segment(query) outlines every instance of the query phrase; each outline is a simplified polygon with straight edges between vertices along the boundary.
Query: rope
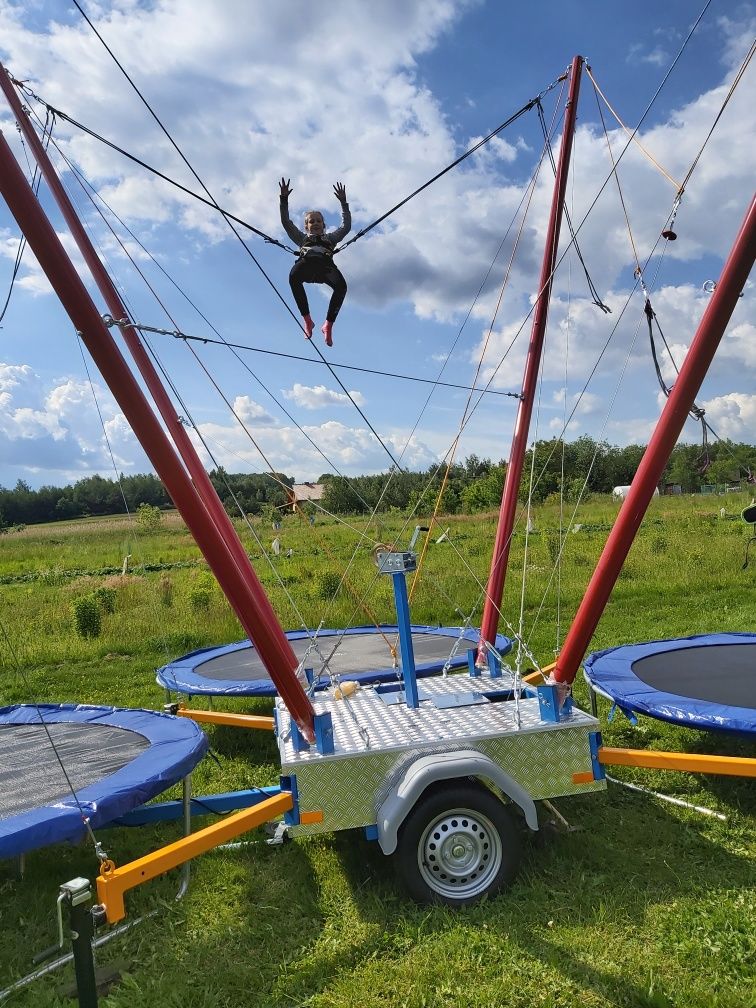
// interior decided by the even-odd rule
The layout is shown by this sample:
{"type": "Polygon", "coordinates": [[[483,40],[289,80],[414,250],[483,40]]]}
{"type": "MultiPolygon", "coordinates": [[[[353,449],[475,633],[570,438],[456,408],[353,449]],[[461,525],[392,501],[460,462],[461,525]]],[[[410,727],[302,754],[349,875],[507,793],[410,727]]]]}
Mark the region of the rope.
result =
{"type": "MultiPolygon", "coordinates": [[[[7,296],[0,312],[0,322],[4,320],[15,286],[15,282],[19,272],[23,256],[27,244],[26,236],[22,233],[14,260],[7,296]]],[[[22,131],[18,122],[16,127],[27,164],[27,169],[31,178],[31,187],[34,193],[38,194],[41,177],[41,173],[37,165],[32,169],[22,131]]],[[[54,116],[47,112],[42,132],[42,143],[46,150],[52,138],[52,131],[54,124],[54,116]]]]}
{"type": "MultiPolygon", "coordinates": [[[[504,276],[494,311],[478,361],[472,387],[462,412],[459,428],[452,444],[445,457],[446,463],[442,483],[436,498],[433,514],[429,523],[429,532],[425,538],[408,597],[411,602],[422,571],[433,528],[436,520],[451,469],[456,453],[477,381],[480,373],[503,297],[504,292],[507,287],[539,175],[546,149],[549,144],[550,131],[547,130],[542,151],[518,210],[525,204],[523,213],[504,276]]],[[[564,87],[564,83],[555,106],[555,111],[559,106],[564,87]]],[[[552,132],[555,127],[556,111],[552,117],[552,132]]],[[[538,107],[542,113],[542,107],[539,100],[538,107]]],[[[497,250],[497,258],[503,244],[497,250]]]]}
{"type": "Polygon", "coordinates": [[[599,93],[594,81],[594,93],[596,100],[597,108],[600,118],[609,155],[612,165],[612,175],[614,176],[617,187],[619,197],[623,212],[635,263],[638,270],[640,270],[640,262],[633,236],[628,213],[619,179],[617,168],[610,142],[602,110],[598,98],[599,93]]]}
{"type": "Polygon", "coordinates": [[[669,182],[673,184],[678,192],[682,191],[682,185],[675,180],[656,160],[637,138],[638,126],[632,132],[622,121],[617,113],[599,87],[592,73],[591,67],[586,64],[586,71],[593,85],[595,92],[600,95],[607,107],[630,140],[635,143],[646,157],[659,171],[669,182]]]}
{"type": "MultiPolygon", "coordinates": [[[[564,208],[565,219],[574,245],[575,251],[583,269],[593,304],[598,307],[606,314],[610,314],[611,310],[601,299],[589,273],[584,259],[575,235],[570,214],[565,201],[564,208]]],[[[550,163],[555,177],[556,177],[556,164],[549,139],[542,107],[539,101],[538,108],[538,117],[547,146],[550,163]]]]}
{"type": "Polygon", "coordinates": [[[560,83],[567,79],[568,73],[564,73],[518,110],[485,137],[466,151],[462,155],[416,189],[408,196],[360,231],[336,251],[342,251],[362,237],[424,190],[482,147],[503,130],[539,103],[541,99],[560,83]]]}
{"type": "MultiPolygon", "coordinates": [[[[331,367],[341,370],[348,370],[378,376],[447,388],[477,392],[512,398],[519,398],[519,393],[490,389],[486,389],[411,375],[339,363],[329,362],[331,367]]],[[[238,349],[260,354],[317,365],[323,362],[309,357],[281,352],[230,341],[223,338],[215,339],[188,334],[180,331],[155,328],[144,325],[145,330],[158,334],[171,336],[178,339],[196,341],[211,345],[222,345],[232,349],[238,349]]]]}
{"type": "MultiPolygon", "coordinates": [[[[676,374],[680,374],[661,327],[657,316],[651,304],[650,297],[644,285],[641,276],[640,280],[645,298],[644,311],[646,318],[653,362],[658,382],[664,397],[668,398],[672,390],[665,382],[662,373],[657,354],[653,331],[653,324],[655,323],[676,374]]],[[[694,403],[689,411],[689,416],[702,424],[702,458],[703,472],[707,469],[710,463],[707,427],[705,419],[705,410],[694,403]]]]}

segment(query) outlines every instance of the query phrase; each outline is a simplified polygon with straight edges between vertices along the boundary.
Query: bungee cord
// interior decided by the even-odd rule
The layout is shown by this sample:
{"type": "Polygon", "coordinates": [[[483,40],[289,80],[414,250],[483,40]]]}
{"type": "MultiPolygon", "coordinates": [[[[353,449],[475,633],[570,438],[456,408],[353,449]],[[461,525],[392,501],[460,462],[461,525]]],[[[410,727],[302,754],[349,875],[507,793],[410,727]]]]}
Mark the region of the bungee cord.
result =
{"type": "Polygon", "coordinates": [[[481,148],[524,114],[539,104],[544,97],[560,83],[567,79],[569,73],[565,72],[486,136],[466,151],[460,156],[416,189],[409,195],[370,224],[358,232],[348,241],[341,245],[337,252],[343,251],[405,205],[412,199],[481,148]]]}

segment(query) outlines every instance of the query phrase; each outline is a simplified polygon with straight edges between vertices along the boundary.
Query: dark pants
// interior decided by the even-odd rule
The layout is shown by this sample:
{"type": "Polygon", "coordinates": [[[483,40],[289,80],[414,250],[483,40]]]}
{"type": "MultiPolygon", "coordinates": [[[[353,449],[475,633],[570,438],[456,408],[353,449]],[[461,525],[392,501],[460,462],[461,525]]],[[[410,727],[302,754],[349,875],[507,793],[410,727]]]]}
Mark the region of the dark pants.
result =
{"type": "Polygon", "coordinates": [[[309,315],[308,299],[304,287],[304,283],[316,283],[328,285],[333,290],[326,317],[327,321],[334,322],[343,303],[347,290],[347,285],[343,276],[331,259],[321,255],[309,254],[298,260],[290,271],[289,281],[296,304],[302,316],[309,315]]]}

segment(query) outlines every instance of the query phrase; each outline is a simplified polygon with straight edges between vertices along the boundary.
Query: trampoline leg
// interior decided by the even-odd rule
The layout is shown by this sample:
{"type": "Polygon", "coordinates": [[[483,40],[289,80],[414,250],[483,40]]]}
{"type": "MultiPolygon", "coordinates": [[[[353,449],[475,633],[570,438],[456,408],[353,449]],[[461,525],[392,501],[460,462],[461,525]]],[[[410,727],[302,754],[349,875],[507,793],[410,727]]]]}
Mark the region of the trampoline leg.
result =
{"type": "Polygon", "coordinates": [[[598,719],[598,712],[597,697],[595,691],[589,686],[591,712],[594,717],[598,719]]]}
{"type": "MultiPolygon", "coordinates": [[[[182,785],[183,818],[184,824],[184,836],[188,836],[192,831],[191,814],[191,800],[192,796],[191,777],[191,773],[183,778],[182,785]]],[[[176,901],[182,900],[189,888],[191,868],[191,863],[188,859],[182,866],[181,877],[181,883],[176,897],[176,901]]]]}

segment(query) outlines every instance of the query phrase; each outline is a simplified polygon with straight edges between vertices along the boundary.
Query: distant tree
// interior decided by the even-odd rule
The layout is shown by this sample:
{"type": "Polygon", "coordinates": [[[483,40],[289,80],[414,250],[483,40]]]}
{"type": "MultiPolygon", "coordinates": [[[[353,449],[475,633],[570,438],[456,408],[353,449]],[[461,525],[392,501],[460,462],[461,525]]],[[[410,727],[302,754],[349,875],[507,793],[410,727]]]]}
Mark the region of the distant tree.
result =
{"type": "Polygon", "coordinates": [[[506,468],[503,464],[491,467],[484,477],[475,479],[462,490],[461,497],[463,506],[467,512],[474,512],[494,509],[499,507],[501,500],[506,468]]]}

